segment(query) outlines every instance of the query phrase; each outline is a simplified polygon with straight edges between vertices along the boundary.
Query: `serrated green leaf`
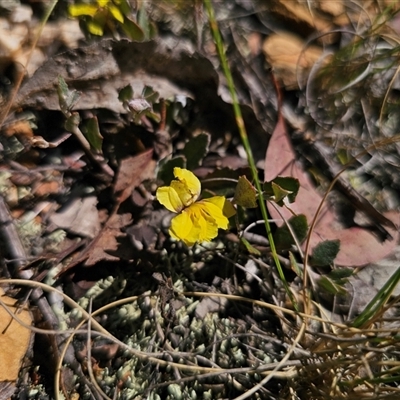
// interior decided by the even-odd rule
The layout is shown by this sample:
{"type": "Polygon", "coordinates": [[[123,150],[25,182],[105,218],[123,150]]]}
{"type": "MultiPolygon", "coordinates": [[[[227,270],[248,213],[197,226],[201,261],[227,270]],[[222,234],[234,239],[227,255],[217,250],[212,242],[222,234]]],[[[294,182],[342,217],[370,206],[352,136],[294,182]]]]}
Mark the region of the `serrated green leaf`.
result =
{"type": "Polygon", "coordinates": [[[354,273],[354,269],[346,268],[335,268],[337,269],[333,269],[329,274],[329,276],[333,279],[338,280],[342,279],[346,279],[353,275],[354,273]]]}
{"type": "Polygon", "coordinates": [[[340,240],[327,240],[318,244],[313,250],[311,258],[311,265],[316,266],[326,266],[332,264],[340,249],[340,240]]]}
{"type": "Polygon", "coordinates": [[[186,158],[187,162],[187,169],[192,170],[196,168],[201,164],[204,157],[208,151],[210,140],[210,134],[203,132],[192,138],[186,143],[184,148],[182,152],[186,158]]]}
{"type": "Polygon", "coordinates": [[[92,148],[98,152],[100,153],[102,152],[102,148],[103,138],[100,132],[97,117],[93,117],[86,121],[83,129],[83,133],[84,133],[92,148]]]}
{"type": "MultiPolygon", "coordinates": [[[[285,250],[290,248],[295,242],[293,237],[289,229],[285,224],[277,229],[273,235],[276,247],[279,250],[285,250]]],[[[305,215],[301,214],[290,218],[288,223],[300,244],[306,237],[308,229],[307,219],[306,219],[305,215]]]]}
{"type": "Polygon", "coordinates": [[[69,90],[68,86],[62,76],[58,76],[58,83],[57,90],[59,101],[60,108],[63,114],[66,114],[70,112],[80,97],[80,92],[73,90],[69,90]]]}
{"type": "Polygon", "coordinates": [[[118,98],[121,102],[126,102],[132,99],[134,94],[134,91],[131,85],[130,84],[126,86],[119,91],[118,98]]]}
{"type": "Polygon", "coordinates": [[[294,202],[298,192],[300,185],[298,180],[294,178],[290,177],[278,177],[269,182],[265,182],[263,186],[264,194],[265,199],[275,201],[278,205],[283,206],[283,199],[287,197],[287,198],[290,203],[294,202]]]}
{"type": "Polygon", "coordinates": [[[174,158],[173,158],[166,161],[165,162],[161,161],[159,165],[159,170],[157,176],[157,178],[163,182],[165,183],[163,184],[169,185],[171,181],[175,178],[173,172],[173,171],[175,167],[186,168],[186,160],[183,156],[179,156],[174,158]]]}
{"type": "Polygon", "coordinates": [[[272,187],[274,197],[274,201],[279,204],[282,203],[283,199],[288,196],[291,192],[284,189],[280,186],[276,184],[276,183],[272,181],[271,183],[271,187],[272,187]]]}
{"type": "Polygon", "coordinates": [[[159,98],[159,92],[155,91],[152,86],[149,86],[145,85],[142,91],[142,97],[144,98],[150,103],[154,104],[159,98]]]}
{"type": "Polygon", "coordinates": [[[240,206],[246,208],[255,208],[258,206],[256,196],[256,189],[247,178],[245,175],[239,177],[236,187],[234,196],[233,201],[240,206]]]}

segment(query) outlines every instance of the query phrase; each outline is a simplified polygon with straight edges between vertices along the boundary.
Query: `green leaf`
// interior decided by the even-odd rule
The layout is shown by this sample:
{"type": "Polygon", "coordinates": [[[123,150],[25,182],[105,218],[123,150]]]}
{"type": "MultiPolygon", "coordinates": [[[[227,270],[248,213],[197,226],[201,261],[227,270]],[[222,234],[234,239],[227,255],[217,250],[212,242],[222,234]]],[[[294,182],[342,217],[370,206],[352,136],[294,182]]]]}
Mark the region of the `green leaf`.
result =
{"type": "Polygon", "coordinates": [[[118,98],[121,102],[126,102],[132,99],[134,94],[134,92],[132,87],[130,84],[126,86],[119,91],[118,98]]]}
{"type": "Polygon", "coordinates": [[[144,98],[150,103],[154,104],[159,98],[159,92],[155,91],[152,86],[145,85],[142,91],[142,97],[144,98]]]}
{"type": "Polygon", "coordinates": [[[342,282],[335,281],[335,280],[328,276],[321,276],[321,277],[318,281],[318,286],[326,292],[331,294],[334,295],[342,295],[346,294],[346,290],[343,286],[342,282]]]}
{"type": "Polygon", "coordinates": [[[57,90],[59,101],[60,109],[64,115],[69,113],[79,99],[81,94],[75,90],[69,90],[68,86],[65,81],[61,74],[58,78],[58,83],[57,90]]]}
{"type": "Polygon", "coordinates": [[[186,169],[193,170],[201,164],[204,157],[208,151],[210,140],[210,134],[203,132],[192,138],[186,143],[182,152],[186,159],[187,163],[186,169]]]}
{"type": "Polygon", "coordinates": [[[271,184],[272,189],[274,194],[274,201],[279,204],[282,203],[283,199],[288,196],[291,192],[283,189],[283,188],[272,181],[271,184]]]}
{"type": "Polygon", "coordinates": [[[175,179],[174,176],[173,171],[175,167],[186,168],[186,160],[183,156],[179,156],[174,158],[173,158],[166,161],[165,162],[162,160],[159,165],[159,170],[157,176],[157,178],[163,182],[165,183],[163,184],[169,185],[172,180],[175,179]]]}
{"type": "Polygon", "coordinates": [[[247,208],[254,208],[258,206],[256,198],[256,189],[244,175],[239,177],[237,186],[236,187],[234,197],[233,199],[235,203],[242,207],[247,208]]]}
{"type": "Polygon", "coordinates": [[[310,261],[312,266],[326,266],[332,264],[340,249],[340,240],[327,240],[318,244],[313,250],[312,256],[310,261]]]}
{"type": "Polygon", "coordinates": [[[121,25],[122,28],[125,33],[131,40],[140,42],[144,40],[145,38],[145,34],[142,28],[135,22],[131,19],[127,17],[126,17],[124,21],[121,25]]]}
{"type": "Polygon", "coordinates": [[[260,256],[261,254],[261,252],[253,246],[252,246],[248,240],[243,237],[240,238],[240,239],[242,243],[246,248],[249,253],[255,255],[260,256]]]}
{"type": "Polygon", "coordinates": [[[289,257],[291,268],[296,274],[298,276],[301,278],[303,278],[303,272],[294,256],[292,252],[289,251],[289,257]]]}
{"type": "Polygon", "coordinates": [[[393,291],[399,283],[400,279],[400,268],[398,268],[392,276],[388,280],[385,284],[368,304],[362,312],[354,321],[352,325],[357,328],[361,328],[369,325],[382,309],[389,299],[393,291]]]}
{"type": "Polygon", "coordinates": [[[142,4],[137,13],[137,22],[139,26],[140,26],[144,33],[144,40],[150,40],[152,35],[151,29],[151,25],[149,22],[146,9],[143,4],[142,4]]]}
{"type": "MultiPolygon", "coordinates": [[[[287,225],[278,228],[273,235],[275,243],[277,249],[282,250],[290,249],[290,248],[295,242],[293,237],[287,225]]],[[[291,228],[300,244],[306,237],[308,229],[307,219],[306,219],[305,215],[300,214],[289,219],[288,223],[291,227],[291,228]]]]}
{"type": "Polygon", "coordinates": [[[83,128],[83,132],[88,140],[90,144],[93,149],[100,153],[102,152],[102,148],[103,138],[100,132],[97,117],[93,117],[86,121],[84,126],[83,128]]]}
{"type": "Polygon", "coordinates": [[[332,279],[339,280],[345,280],[354,274],[354,269],[346,268],[335,268],[337,269],[333,269],[329,274],[329,275],[332,279]]]}
{"type": "Polygon", "coordinates": [[[290,177],[278,177],[269,182],[265,182],[263,188],[265,195],[265,199],[274,201],[281,206],[283,205],[283,199],[287,197],[287,198],[290,203],[294,202],[300,187],[299,181],[297,179],[290,177]]]}

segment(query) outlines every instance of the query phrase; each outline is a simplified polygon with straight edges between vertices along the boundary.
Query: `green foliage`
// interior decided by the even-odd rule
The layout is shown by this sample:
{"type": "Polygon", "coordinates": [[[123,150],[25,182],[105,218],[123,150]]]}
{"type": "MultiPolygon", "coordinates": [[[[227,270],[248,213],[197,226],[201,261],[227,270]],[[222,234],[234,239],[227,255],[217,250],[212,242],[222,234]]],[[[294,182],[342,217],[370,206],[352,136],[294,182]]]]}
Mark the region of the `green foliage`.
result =
{"type": "Polygon", "coordinates": [[[186,169],[192,170],[200,166],[204,157],[208,153],[210,140],[210,136],[207,132],[203,132],[192,138],[186,143],[184,148],[182,152],[186,159],[186,169]]]}
{"type": "Polygon", "coordinates": [[[69,90],[68,86],[62,76],[59,76],[58,79],[57,93],[58,95],[61,112],[65,115],[71,112],[74,106],[80,98],[80,92],[73,90],[69,90]]]}
{"type": "Polygon", "coordinates": [[[159,93],[153,90],[152,86],[144,86],[141,95],[134,99],[134,92],[132,87],[129,85],[120,90],[118,97],[121,102],[131,118],[135,124],[139,124],[142,118],[145,117],[150,119],[157,123],[160,122],[160,116],[153,111],[153,104],[157,102],[159,98],[159,93]]]}
{"type": "Polygon", "coordinates": [[[253,246],[252,246],[248,240],[243,237],[240,238],[242,244],[244,245],[246,249],[249,253],[254,255],[256,256],[260,256],[261,254],[261,252],[253,246]]]}
{"type": "Polygon", "coordinates": [[[271,200],[277,203],[278,205],[283,206],[284,200],[286,197],[290,204],[294,202],[300,187],[299,181],[297,179],[290,177],[277,177],[269,182],[265,182],[263,186],[264,196],[267,200],[271,200]]]}
{"type": "Polygon", "coordinates": [[[302,215],[295,216],[289,219],[288,223],[291,227],[291,231],[287,225],[284,225],[276,230],[273,237],[275,242],[276,248],[280,250],[285,250],[290,249],[291,246],[295,244],[295,240],[293,239],[293,233],[300,244],[307,236],[308,226],[306,216],[301,214],[302,215]]]}
{"type": "Polygon", "coordinates": [[[400,281],[400,267],[396,271],[388,280],[366,307],[360,315],[356,318],[352,324],[353,327],[357,328],[361,328],[367,326],[372,322],[375,317],[379,316],[379,314],[383,309],[385,305],[389,299],[393,291],[396,287],[400,281]]]}
{"type": "Polygon", "coordinates": [[[339,268],[331,271],[328,275],[322,275],[318,281],[318,286],[324,291],[333,295],[345,295],[347,292],[344,286],[348,279],[354,272],[353,270],[346,268],[339,268]]]}
{"type": "Polygon", "coordinates": [[[99,153],[101,153],[102,149],[103,138],[100,132],[97,117],[92,117],[86,121],[82,131],[89,142],[92,148],[98,152],[99,153]]]}
{"type": "Polygon", "coordinates": [[[236,187],[234,197],[233,199],[235,203],[242,207],[247,208],[253,208],[257,207],[256,190],[254,187],[246,177],[247,176],[239,176],[238,183],[236,187]]]}
{"type": "Polygon", "coordinates": [[[311,265],[316,266],[326,266],[332,264],[340,249],[340,240],[327,240],[318,244],[313,250],[311,258],[311,265]]]}

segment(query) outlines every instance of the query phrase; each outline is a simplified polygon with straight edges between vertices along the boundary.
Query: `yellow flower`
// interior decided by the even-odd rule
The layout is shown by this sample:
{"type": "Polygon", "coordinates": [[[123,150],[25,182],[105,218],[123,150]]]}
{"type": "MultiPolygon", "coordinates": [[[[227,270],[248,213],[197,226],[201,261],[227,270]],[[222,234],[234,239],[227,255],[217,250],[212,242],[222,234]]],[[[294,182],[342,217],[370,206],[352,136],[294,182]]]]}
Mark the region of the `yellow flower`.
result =
{"type": "Polygon", "coordinates": [[[172,237],[176,239],[181,240],[190,246],[197,242],[209,241],[217,236],[219,228],[223,229],[227,229],[229,224],[228,217],[232,216],[235,212],[233,207],[226,200],[224,196],[216,196],[196,202],[201,192],[201,185],[199,179],[191,172],[185,169],[176,167],[174,170],[174,175],[176,179],[171,182],[170,186],[161,187],[157,189],[156,196],[159,202],[169,210],[179,214],[172,219],[169,232],[172,237]],[[224,215],[224,208],[228,209],[224,215]]]}
{"type": "Polygon", "coordinates": [[[117,21],[122,24],[124,21],[124,17],[119,7],[120,7],[118,0],[115,5],[112,0],[96,0],[96,4],[74,4],[70,5],[68,9],[71,17],[89,16],[93,19],[87,22],[87,27],[90,33],[95,35],[102,36],[104,28],[110,18],[110,15],[117,21]]]}

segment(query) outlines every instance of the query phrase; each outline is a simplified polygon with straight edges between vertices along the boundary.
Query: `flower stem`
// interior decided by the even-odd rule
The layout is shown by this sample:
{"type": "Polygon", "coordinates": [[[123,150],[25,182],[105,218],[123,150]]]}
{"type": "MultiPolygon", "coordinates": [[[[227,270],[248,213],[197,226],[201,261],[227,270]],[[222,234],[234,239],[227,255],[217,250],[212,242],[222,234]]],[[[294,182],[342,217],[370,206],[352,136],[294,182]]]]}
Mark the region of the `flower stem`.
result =
{"type": "Polygon", "coordinates": [[[287,293],[291,300],[296,310],[297,310],[297,304],[289,287],[279,260],[268,219],[268,216],[265,202],[262,195],[263,191],[258,175],[257,169],[252,152],[240,107],[233,79],[225,52],[223,40],[221,36],[215,16],[214,10],[210,0],[204,0],[204,4],[207,11],[210,27],[221,63],[222,69],[227,81],[228,88],[232,98],[232,102],[236,123],[246,154],[258,194],[259,194],[258,199],[262,216],[263,217],[267,236],[270,244],[272,256],[276,265],[279,275],[287,293]]]}

